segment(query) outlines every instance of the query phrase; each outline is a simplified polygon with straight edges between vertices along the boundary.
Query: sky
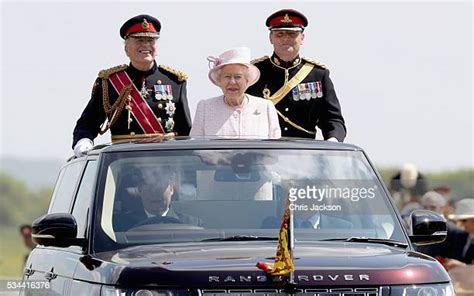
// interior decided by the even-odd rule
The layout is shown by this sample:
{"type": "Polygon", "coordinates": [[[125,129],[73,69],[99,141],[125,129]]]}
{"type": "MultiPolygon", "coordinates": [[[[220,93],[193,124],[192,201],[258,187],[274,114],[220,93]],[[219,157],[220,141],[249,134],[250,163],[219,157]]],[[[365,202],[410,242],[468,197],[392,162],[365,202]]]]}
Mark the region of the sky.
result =
{"type": "MultiPolygon", "coordinates": [[[[399,166],[409,161],[423,170],[433,171],[474,167],[473,136],[473,5],[471,1],[423,1],[419,2],[399,1],[240,1],[236,2],[156,1],[149,2],[108,1],[104,2],[25,2],[1,1],[1,91],[0,156],[67,159],[71,155],[72,131],[78,118],[89,100],[92,85],[100,70],[128,62],[119,33],[120,26],[131,17],[144,13],[157,17],[162,24],[157,61],[188,73],[188,98],[193,116],[198,101],[220,94],[220,90],[208,80],[207,55],[217,55],[231,47],[248,46],[255,58],[273,53],[264,21],[270,14],[282,8],[294,8],[304,13],[309,21],[301,54],[328,65],[345,118],[348,132],[345,142],[357,145],[365,149],[371,161],[380,166],[399,166]]],[[[95,144],[110,142],[110,134],[96,138],[95,144]]]]}

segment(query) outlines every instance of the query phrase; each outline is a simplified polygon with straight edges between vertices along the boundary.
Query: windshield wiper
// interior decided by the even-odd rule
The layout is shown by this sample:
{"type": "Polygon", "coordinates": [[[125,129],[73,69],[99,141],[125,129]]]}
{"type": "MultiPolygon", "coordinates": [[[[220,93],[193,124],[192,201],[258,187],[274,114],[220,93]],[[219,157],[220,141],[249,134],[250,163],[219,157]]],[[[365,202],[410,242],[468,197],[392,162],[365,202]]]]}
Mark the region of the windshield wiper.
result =
{"type": "Polygon", "coordinates": [[[235,235],[237,236],[233,236],[221,238],[212,238],[201,240],[202,242],[215,241],[260,241],[258,240],[265,241],[274,241],[278,240],[278,237],[266,237],[262,236],[244,235],[235,235]]]}
{"type": "Polygon", "coordinates": [[[386,239],[373,238],[363,237],[349,237],[347,238],[339,238],[325,239],[322,241],[335,241],[356,242],[363,242],[376,243],[388,245],[391,246],[408,248],[408,244],[406,243],[394,240],[386,239]]]}

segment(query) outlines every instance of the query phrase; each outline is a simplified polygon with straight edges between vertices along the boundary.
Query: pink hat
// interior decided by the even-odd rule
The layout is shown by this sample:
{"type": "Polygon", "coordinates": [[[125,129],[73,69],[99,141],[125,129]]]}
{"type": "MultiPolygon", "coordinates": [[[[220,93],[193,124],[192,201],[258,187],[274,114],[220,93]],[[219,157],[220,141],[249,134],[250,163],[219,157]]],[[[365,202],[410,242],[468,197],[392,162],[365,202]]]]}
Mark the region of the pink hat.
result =
{"type": "Polygon", "coordinates": [[[208,75],[211,82],[218,86],[220,86],[218,83],[218,78],[217,76],[218,72],[223,66],[231,64],[239,64],[247,66],[248,70],[248,86],[255,84],[258,80],[260,76],[260,72],[259,69],[250,63],[250,55],[251,57],[250,49],[246,47],[239,47],[230,49],[222,53],[219,57],[210,56],[206,59],[210,62],[209,63],[210,70],[208,75]]]}

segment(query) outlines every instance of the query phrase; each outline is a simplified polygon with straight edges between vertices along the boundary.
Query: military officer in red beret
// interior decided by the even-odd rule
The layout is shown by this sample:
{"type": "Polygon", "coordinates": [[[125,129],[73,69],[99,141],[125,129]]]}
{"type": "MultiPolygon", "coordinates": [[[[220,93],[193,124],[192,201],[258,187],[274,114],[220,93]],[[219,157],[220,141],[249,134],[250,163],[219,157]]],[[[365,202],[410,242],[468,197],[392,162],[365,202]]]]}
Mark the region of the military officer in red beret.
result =
{"type": "Polygon", "coordinates": [[[125,52],[131,62],[127,65],[121,65],[100,71],[93,87],[91,99],[77,122],[73,134],[73,149],[76,156],[82,156],[93,147],[94,138],[110,129],[112,136],[112,141],[118,141],[154,137],[165,134],[188,135],[191,127],[191,121],[187,98],[186,81],[187,77],[184,73],[164,65],[158,65],[155,60],[157,53],[157,41],[160,35],[161,24],[157,18],[147,15],[138,15],[125,22],[120,29],[120,35],[125,41],[125,52]]]}
{"type": "Polygon", "coordinates": [[[292,9],[282,9],[267,17],[266,24],[270,31],[269,37],[274,49],[272,57],[265,56],[251,62],[260,69],[261,75],[259,81],[248,89],[249,94],[266,98],[274,103],[278,113],[282,136],[292,137],[315,138],[317,125],[321,130],[325,140],[337,141],[342,142],[346,135],[346,129],[339,102],[332,82],[329,76],[329,71],[326,66],[315,60],[300,56],[300,48],[305,38],[304,30],[308,23],[307,18],[301,13],[292,9]]]}

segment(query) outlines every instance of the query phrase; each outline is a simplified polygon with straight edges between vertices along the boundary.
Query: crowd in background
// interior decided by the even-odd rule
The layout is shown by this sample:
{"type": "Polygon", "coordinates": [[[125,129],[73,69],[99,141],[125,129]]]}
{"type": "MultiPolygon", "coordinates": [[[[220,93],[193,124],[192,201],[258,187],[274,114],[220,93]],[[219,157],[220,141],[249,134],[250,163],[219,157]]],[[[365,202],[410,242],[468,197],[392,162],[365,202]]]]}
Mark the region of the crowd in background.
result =
{"type": "Polygon", "coordinates": [[[444,216],[447,220],[447,236],[444,242],[436,244],[424,246],[417,246],[417,251],[424,253],[437,259],[445,268],[453,279],[457,291],[464,289],[472,289],[474,286],[474,280],[472,276],[474,269],[474,197],[466,198],[459,200],[459,197],[452,196],[451,188],[447,186],[441,186],[434,188],[429,188],[425,176],[417,170],[416,166],[412,164],[405,164],[399,172],[391,178],[389,186],[392,196],[403,220],[408,228],[410,224],[410,216],[413,211],[422,209],[433,211],[444,216]]]}

